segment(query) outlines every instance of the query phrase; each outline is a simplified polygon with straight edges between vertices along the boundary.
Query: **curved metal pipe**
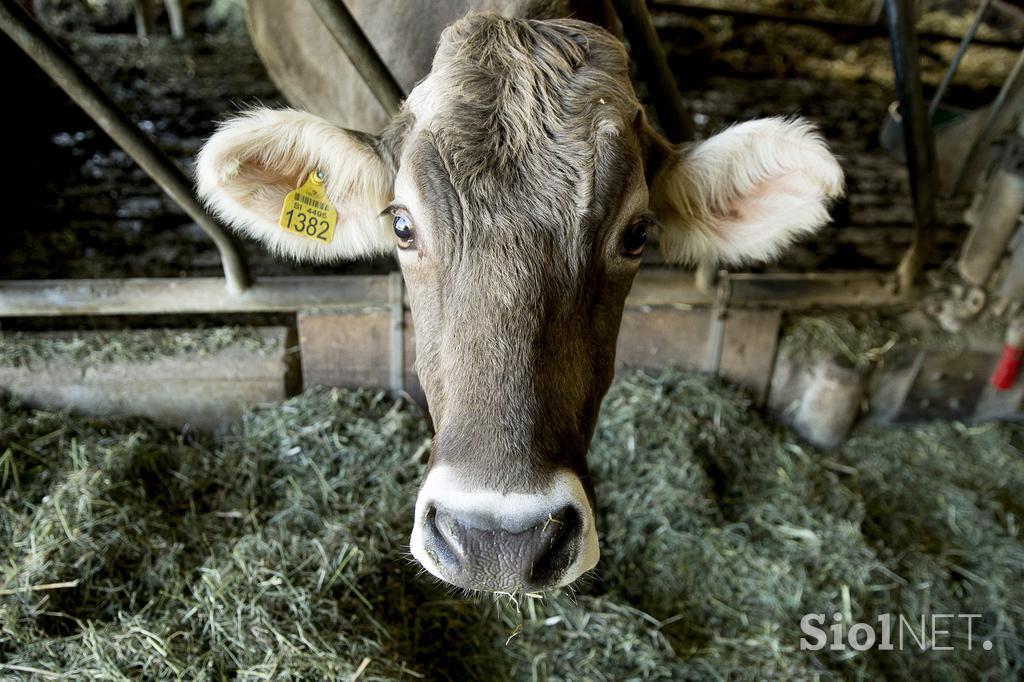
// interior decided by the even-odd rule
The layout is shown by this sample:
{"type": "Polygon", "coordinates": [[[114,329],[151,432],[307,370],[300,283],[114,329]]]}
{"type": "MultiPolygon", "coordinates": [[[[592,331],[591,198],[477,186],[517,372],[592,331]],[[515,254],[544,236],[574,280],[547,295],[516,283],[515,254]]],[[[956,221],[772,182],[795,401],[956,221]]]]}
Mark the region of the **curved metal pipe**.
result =
{"type": "Polygon", "coordinates": [[[238,293],[250,285],[246,264],[233,237],[209,215],[194,195],[192,183],[170,158],[144,133],[135,124],[62,48],[59,44],[22,9],[16,0],[0,0],[0,28],[108,135],[201,227],[214,242],[219,252],[229,293],[238,293]]]}

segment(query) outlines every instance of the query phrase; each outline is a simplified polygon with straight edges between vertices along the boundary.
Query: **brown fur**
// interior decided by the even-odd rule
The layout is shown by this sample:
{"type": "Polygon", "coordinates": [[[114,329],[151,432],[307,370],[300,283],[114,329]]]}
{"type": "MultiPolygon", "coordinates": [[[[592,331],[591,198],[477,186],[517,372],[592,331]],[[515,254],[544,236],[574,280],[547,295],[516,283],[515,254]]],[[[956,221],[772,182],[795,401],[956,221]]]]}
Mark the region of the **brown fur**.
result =
{"type": "Polygon", "coordinates": [[[402,149],[430,216],[413,217],[421,236],[416,260],[402,258],[417,331],[417,365],[438,430],[434,458],[454,464],[478,485],[521,492],[543,485],[551,470],[566,466],[585,476],[585,454],[598,407],[611,377],[618,322],[638,261],[621,255],[620,233],[647,209],[641,141],[633,124],[643,112],[628,83],[628,60],[620,44],[596,26],[571,20],[539,22],[471,15],[444,33],[430,78],[422,87],[430,89],[428,101],[412,95],[409,107],[416,119],[402,149]]]}

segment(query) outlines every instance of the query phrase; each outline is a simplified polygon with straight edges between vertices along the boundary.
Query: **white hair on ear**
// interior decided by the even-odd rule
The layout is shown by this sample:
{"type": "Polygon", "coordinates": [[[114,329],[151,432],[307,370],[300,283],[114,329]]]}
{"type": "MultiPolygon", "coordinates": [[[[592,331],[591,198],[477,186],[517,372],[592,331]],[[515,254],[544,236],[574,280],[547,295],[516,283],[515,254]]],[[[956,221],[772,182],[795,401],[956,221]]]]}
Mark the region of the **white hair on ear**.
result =
{"type": "Polygon", "coordinates": [[[196,172],[199,195],[218,216],[240,232],[261,242],[273,253],[308,262],[325,262],[379,255],[392,250],[394,242],[380,213],[391,199],[393,179],[391,173],[373,146],[369,136],[344,130],[316,116],[293,110],[255,109],[225,122],[205,144],[198,155],[196,172]],[[312,171],[319,169],[325,173],[325,190],[339,215],[332,242],[326,243],[287,232],[277,225],[286,194],[301,185],[312,171]]]}
{"type": "Polygon", "coordinates": [[[658,173],[652,187],[652,206],[662,222],[661,243],[667,261],[697,263],[705,260],[737,265],[776,258],[793,240],[813,232],[829,220],[828,203],[843,193],[844,183],[842,170],[817,129],[804,119],[765,118],[739,124],[685,150],[658,173]]]}

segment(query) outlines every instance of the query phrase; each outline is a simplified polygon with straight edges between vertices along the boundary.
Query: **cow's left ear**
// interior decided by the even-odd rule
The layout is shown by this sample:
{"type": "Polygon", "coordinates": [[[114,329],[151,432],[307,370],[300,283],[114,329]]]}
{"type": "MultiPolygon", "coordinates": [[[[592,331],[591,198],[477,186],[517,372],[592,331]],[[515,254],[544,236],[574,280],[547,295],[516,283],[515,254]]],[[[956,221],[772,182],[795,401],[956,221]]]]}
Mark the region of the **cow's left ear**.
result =
{"type": "Polygon", "coordinates": [[[695,264],[704,261],[735,265],[771,260],[795,239],[813,232],[829,220],[828,204],[843,193],[843,174],[836,159],[812,124],[800,119],[767,118],[735,125],[701,143],[669,151],[651,183],[651,207],[662,223],[661,242],[666,262],[695,264]]]}

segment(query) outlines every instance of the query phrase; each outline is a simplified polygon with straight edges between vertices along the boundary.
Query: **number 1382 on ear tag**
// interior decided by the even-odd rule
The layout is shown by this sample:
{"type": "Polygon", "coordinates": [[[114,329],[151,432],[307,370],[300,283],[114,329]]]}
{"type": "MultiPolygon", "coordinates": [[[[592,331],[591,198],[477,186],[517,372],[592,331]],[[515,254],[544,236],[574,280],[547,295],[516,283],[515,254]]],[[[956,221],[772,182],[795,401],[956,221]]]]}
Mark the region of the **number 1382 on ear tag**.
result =
{"type": "Polygon", "coordinates": [[[286,195],[279,220],[279,226],[288,232],[329,244],[333,238],[338,216],[337,212],[331,204],[326,194],[323,177],[319,171],[312,171],[304,184],[286,195]]]}

